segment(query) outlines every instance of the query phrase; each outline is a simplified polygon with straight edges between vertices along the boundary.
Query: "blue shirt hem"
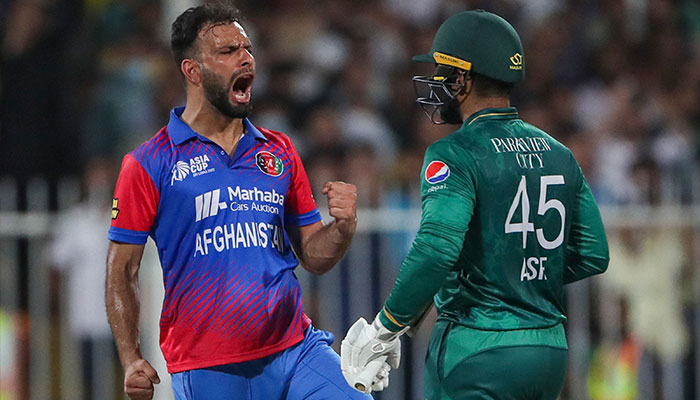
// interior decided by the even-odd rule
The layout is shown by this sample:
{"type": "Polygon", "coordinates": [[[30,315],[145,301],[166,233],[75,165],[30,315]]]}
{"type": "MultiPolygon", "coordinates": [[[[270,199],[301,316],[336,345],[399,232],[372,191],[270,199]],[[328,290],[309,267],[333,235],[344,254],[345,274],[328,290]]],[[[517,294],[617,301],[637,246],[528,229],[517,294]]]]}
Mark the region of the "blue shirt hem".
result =
{"type": "Polygon", "coordinates": [[[315,209],[311,211],[303,214],[295,215],[297,214],[285,214],[285,224],[288,225],[302,226],[309,225],[322,220],[320,213],[318,209],[315,209]]]}
{"type": "Polygon", "coordinates": [[[148,238],[148,232],[134,231],[116,227],[110,227],[108,235],[109,240],[131,244],[145,244],[148,238]]]}

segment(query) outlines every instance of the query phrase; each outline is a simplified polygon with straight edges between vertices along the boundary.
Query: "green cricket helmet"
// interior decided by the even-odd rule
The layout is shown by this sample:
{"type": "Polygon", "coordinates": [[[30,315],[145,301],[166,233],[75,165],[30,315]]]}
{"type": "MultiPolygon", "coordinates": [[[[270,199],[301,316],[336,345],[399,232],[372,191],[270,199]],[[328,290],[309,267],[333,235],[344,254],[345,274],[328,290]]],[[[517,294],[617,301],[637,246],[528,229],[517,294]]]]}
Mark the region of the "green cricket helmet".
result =
{"type": "Polygon", "coordinates": [[[483,10],[474,10],[456,14],[445,21],[438,30],[429,53],[413,57],[413,61],[435,63],[437,68],[433,76],[415,76],[413,80],[418,102],[434,123],[445,123],[434,118],[443,105],[453,100],[463,86],[454,84],[459,73],[467,76],[472,72],[500,81],[511,83],[521,81],[524,77],[523,47],[519,36],[513,27],[502,17],[483,10]]]}

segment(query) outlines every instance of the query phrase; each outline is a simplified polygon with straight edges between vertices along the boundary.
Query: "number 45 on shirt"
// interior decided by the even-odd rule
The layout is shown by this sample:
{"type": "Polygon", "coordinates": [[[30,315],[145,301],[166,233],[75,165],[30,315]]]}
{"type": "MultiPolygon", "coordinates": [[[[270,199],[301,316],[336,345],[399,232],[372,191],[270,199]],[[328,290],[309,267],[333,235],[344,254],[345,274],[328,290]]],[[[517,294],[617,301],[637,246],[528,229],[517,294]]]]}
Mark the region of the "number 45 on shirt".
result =
{"type": "MultiPolygon", "coordinates": [[[[563,175],[547,175],[540,177],[538,215],[544,216],[550,209],[554,209],[560,216],[560,231],[554,240],[548,240],[542,228],[535,228],[534,223],[530,222],[530,205],[526,177],[522,176],[516,193],[509,210],[505,223],[505,234],[522,232],[523,250],[527,245],[528,232],[535,232],[538,244],[544,249],[550,250],[558,247],[563,243],[564,233],[564,224],[566,212],[564,204],[558,199],[547,199],[547,190],[550,185],[561,185],[565,183],[563,175]],[[513,222],[513,218],[519,207],[521,211],[521,222],[513,222]]],[[[521,280],[546,279],[544,272],[544,263],[547,257],[531,257],[522,261],[521,280]]]]}

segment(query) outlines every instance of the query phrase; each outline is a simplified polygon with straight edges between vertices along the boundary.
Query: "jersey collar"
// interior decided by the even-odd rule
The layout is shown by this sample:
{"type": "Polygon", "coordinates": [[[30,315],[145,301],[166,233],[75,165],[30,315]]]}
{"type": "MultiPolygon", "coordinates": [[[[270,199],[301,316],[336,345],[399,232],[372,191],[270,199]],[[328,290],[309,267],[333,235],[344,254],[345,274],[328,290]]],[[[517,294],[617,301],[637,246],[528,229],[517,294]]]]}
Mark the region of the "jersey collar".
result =
{"type": "Polygon", "coordinates": [[[518,113],[516,107],[507,107],[505,108],[489,108],[483,109],[471,115],[465,122],[466,125],[470,125],[475,122],[480,121],[490,120],[497,119],[514,119],[518,118],[518,113]]]}
{"type": "MultiPolygon", "coordinates": [[[[199,137],[201,136],[191,129],[185,122],[180,119],[185,107],[179,107],[173,108],[170,113],[170,118],[167,129],[169,135],[175,145],[179,145],[193,138],[199,137]]],[[[251,123],[248,118],[244,118],[243,122],[246,134],[250,135],[256,139],[264,141],[268,139],[251,123]]]]}

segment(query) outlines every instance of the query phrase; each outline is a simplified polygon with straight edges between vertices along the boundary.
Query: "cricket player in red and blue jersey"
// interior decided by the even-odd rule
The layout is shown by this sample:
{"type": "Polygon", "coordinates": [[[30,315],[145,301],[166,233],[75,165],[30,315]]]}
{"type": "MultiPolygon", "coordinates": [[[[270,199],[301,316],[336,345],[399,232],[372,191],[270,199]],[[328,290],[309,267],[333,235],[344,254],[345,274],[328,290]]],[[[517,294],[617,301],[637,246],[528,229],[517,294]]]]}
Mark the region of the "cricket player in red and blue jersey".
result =
{"type": "Polygon", "coordinates": [[[328,346],[334,340],[332,334],[314,328],[302,308],[300,286],[293,272],[298,263],[313,273],[322,274],[334,266],[350,245],[356,226],[356,188],[350,184],[329,181],[324,188],[333,222],[324,225],[312,196],[306,172],[294,146],[285,134],[254,126],[247,118],[251,110],[251,88],[256,71],[250,42],[233,6],[201,6],[188,9],[175,20],[172,29],[172,50],[183,75],[186,89],[186,106],[172,110],[169,123],[151,139],[124,157],[113,204],[106,286],[107,312],[125,372],[124,390],[131,399],[151,399],[159,375],[140,354],[138,332],[139,306],[137,277],[145,243],[149,235],[156,242],[162,267],[165,293],[160,323],[160,342],[177,399],[370,399],[347,385],[341,373],[338,355],[328,346]]]}

